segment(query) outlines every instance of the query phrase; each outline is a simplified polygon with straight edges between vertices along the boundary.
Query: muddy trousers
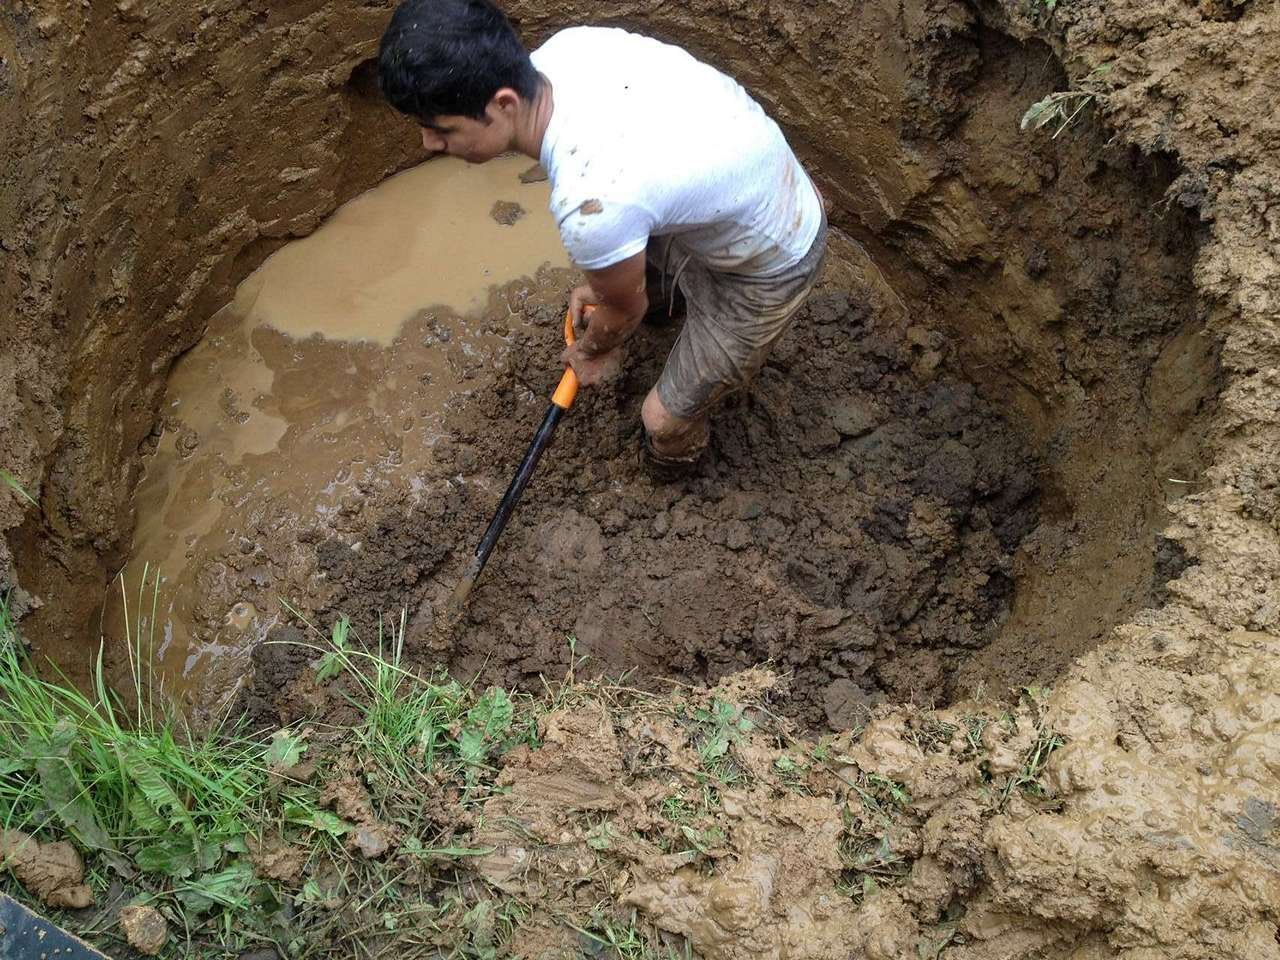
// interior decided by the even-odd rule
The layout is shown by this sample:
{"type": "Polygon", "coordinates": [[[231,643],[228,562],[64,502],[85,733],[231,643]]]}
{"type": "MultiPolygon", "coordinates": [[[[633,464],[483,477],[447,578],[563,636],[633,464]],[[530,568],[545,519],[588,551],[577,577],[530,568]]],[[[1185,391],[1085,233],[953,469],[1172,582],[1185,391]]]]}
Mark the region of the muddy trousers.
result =
{"type": "Polygon", "coordinates": [[[697,458],[710,440],[709,415],[716,403],[747,386],[759,371],[773,346],[785,333],[817,279],[826,252],[827,224],[824,216],[813,245],[801,260],[780,274],[763,277],[712,271],[681,248],[677,237],[652,237],[647,252],[650,301],[666,316],[677,290],[686,302],[684,324],[655,387],[647,397],[642,411],[650,453],[658,460],[691,461],[697,458]]]}

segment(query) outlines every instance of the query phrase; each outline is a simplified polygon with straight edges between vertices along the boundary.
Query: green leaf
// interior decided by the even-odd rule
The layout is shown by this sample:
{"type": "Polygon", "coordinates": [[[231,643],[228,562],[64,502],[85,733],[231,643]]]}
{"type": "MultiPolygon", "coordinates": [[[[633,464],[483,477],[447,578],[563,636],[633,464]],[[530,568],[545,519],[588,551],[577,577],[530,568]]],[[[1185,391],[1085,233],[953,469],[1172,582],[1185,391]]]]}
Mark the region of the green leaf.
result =
{"type": "Polygon", "coordinates": [[[30,764],[16,758],[0,758],[0,777],[9,776],[20,773],[27,772],[30,768],[30,764]]]}
{"type": "Polygon", "coordinates": [[[81,781],[70,757],[71,747],[78,735],[76,725],[67,718],[57,723],[47,738],[33,733],[25,745],[27,755],[34,758],[37,776],[44,800],[64,827],[85,847],[103,852],[112,866],[128,877],[133,873],[126,860],[121,856],[98,820],[90,799],[90,791],[81,781]]]}
{"type": "Polygon", "coordinates": [[[609,849],[612,845],[612,830],[610,824],[606,821],[593,828],[588,834],[586,838],[587,844],[593,849],[599,851],[609,849]]]}
{"type": "Polygon", "coordinates": [[[118,749],[117,753],[124,768],[137,788],[141,791],[147,802],[156,813],[162,817],[168,814],[168,825],[182,828],[184,833],[194,837],[196,832],[195,824],[186,806],[164,777],[162,773],[138,751],[122,751],[118,749]]]}
{"type": "Polygon", "coordinates": [[[467,729],[462,732],[458,740],[458,749],[460,758],[470,764],[478,764],[483,761],[487,753],[483,732],[475,729],[467,729]]]}
{"type": "Polygon", "coordinates": [[[330,812],[318,809],[301,804],[286,804],[284,808],[284,817],[288,822],[326,832],[336,837],[343,836],[352,829],[352,825],[330,812]]]}
{"type": "Polygon", "coordinates": [[[166,820],[154,810],[143,795],[139,793],[130,793],[127,806],[132,823],[147,833],[155,834],[162,833],[167,827],[166,820]]]}
{"type": "Polygon", "coordinates": [[[227,907],[246,907],[248,893],[255,880],[252,866],[244,861],[236,861],[224,870],[214,873],[205,874],[184,886],[175,889],[175,894],[186,909],[193,913],[206,912],[215,905],[227,907]]]}
{"type": "Polygon", "coordinates": [[[719,759],[727,753],[729,746],[729,741],[723,732],[717,731],[708,741],[701,751],[704,761],[719,759]]]}
{"type": "Polygon", "coordinates": [[[335,652],[330,652],[323,655],[316,667],[316,679],[318,683],[323,683],[335,677],[341,672],[342,664],[342,657],[335,652]]]}
{"type": "Polygon", "coordinates": [[[19,495],[33,505],[37,505],[37,501],[25,490],[11,473],[4,469],[0,468],[0,481],[11,488],[19,495]]]}
{"type": "Polygon", "coordinates": [[[708,843],[716,838],[712,831],[703,831],[697,830],[688,825],[681,825],[681,832],[694,848],[699,852],[704,854],[708,852],[708,843]]]}
{"type": "Polygon", "coordinates": [[[1032,104],[1025,112],[1020,122],[1020,129],[1024,131],[1038,129],[1061,117],[1062,103],[1062,93],[1055,92],[1032,104]]]}
{"type": "Polygon", "coordinates": [[[197,869],[202,872],[206,872],[215,868],[221,860],[223,855],[223,849],[219,843],[197,843],[195,850],[197,869]]]}
{"type": "Polygon", "coordinates": [[[304,737],[300,735],[294,735],[286,728],[276,731],[273,735],[264,755],[265,763],[277,769],[287,769],[297,765],[307,748],[304,737]]]}
{"type": "Polygon", "coordinates": [[[164,840],[142,847],[133,858],[139,869],[146,873],[163,875],[179,878],[189,877],[197,868],[197,858],[192,838],[187,836],[174,836],[164,840]]]}
{"type": "Polygon", "coordinates": [[[345,661],[345,654],[350,624],[349,618],[343,616],[334,624],[331,637],[331,642],[334,649],[324,654],[316,667],[316,682],[324,682],[337,676],[341,671],[345,661]]]}
{"type": "Polygon", "coordinates": [[[491,948],[494,944],[496,929],[496,914],[492,902],[488,900],[480,900],[477,904],[465,913],[461,921],[462,926],[469,932],[472,945],[480,949],[491,948]]]}
{"type": "Polygon", "coordinates": [[[514,706],[508,694],[502,688],[492,687],[467,712],[457,743],[460,758],[470,764],[480,764],[487,756],[493,741],[499,739],[510,730],[514,717],[514,706]]]}
{"type": "Polygon", "coordinates": [[[496,737],[506,733],[510,729],[514,716],[514,706],[508,694],[502,688],[491,687],[481,699],[467,713],[467,724],[482,730],[486,737],[496,737]]]}

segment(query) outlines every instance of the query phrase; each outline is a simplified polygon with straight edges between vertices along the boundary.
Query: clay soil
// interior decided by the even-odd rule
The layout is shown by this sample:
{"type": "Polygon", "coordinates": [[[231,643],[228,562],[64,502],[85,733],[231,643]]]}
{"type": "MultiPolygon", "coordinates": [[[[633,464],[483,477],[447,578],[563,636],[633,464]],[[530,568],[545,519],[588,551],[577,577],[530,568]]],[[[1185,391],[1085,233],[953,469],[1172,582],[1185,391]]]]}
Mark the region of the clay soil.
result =
{"type": "MultiPolygon", "coordinates": [[[[1279,776],[1280,539],[1277,128],[1280,22],[1274,2],[929,2],[789,5],[698,0],[675,9],[620,3],[586,14],[676,40],[744,79],[782,123],[833,206],[837,243],[821,286],[752,390],[720,414],[711,455],[695,476],[668,484],[649,478],[638,459],[636,410],[675,329],[645,330],[620,382],[583,394],[453,635],[441,638],[435,615],[535,425],[556,370],[559,306],[550,290],[518,304],[524,320],[446,410],[447,435],[413,485],[387,482],[328,522],[261,526],[233,591],[285,592],[319,622],[349,614],[362,638],[407,604],[412,660],[526,690],[574,669],[620,676],[658,697],[596,693],[558,703],[541,724],[539,746],[494,758],[497,787],[482,816],[456,814],[457,836],[493,852],[459,874],[567,923],[598,901],[705,957],[1280,958],[1279,776]],[[707,720],[736,703],[725,751],[739,776],[694,823],[654,817],[706,781],[707,720]],[[1071,90],[1092,98],[1059,137],[1018,131],[1022,111],[1051,92],[1071,90]],[[739,671],[767,661],[784,680],[739,671]],[[720,688],[670,691],[670,678],[720,688]]],[[[303,7],[21,4],[0,11],[1,286],[13,320],[0,328],[0,461],[38,501],[0,500],[0,570],[36,652],[77,643],[129,546],[132,495],[169,368],[240,279],[290,236],[308,233],[332,207],[412,160],[412,138],[379,107],[367,61],[388,10],[336,0],[303,7]],[[259,118],[286,115],[292,136],[270,136],[259,118]]],[[[246,705],[261,723],[343,717],[343,699],[321,685],[297,648],[258,645],[246,705]]],[[[531,41],[584,16],[576,2],[511,5],[531,41]]],[[[535,923],[509,949],[531,957],[597,948],[535,923]]]]}
{"type": "MultiPolygon", "coordinates": [[[[499,353],[497,376],[447,415],[448,439],[435,447],[433,468],[420,472],[427,496],[372,495],[339,531],[311,532],[324,602],[306,598],[324,623],[346,613],[365,638],[408,603],[410,648],[418,658],[444,657],[455,675],[529,689],[564,670],[573,656],[588,658],[579,674],[601,673],[649,686],[673,678],[711,682],[757,663],[771,662],[796,677],[784,710],[814,727],[844,729],[882,699],[947,702],[958,665],[993,638],[1010,611],[1014,552],[1038,521],[1038,467],[1026,441],[971,384],[936,371],[946,345],[937,335],[916,343],[906,330],[877,321],[867,291],[841,287],[838,266],[800,314],[794,331],[752,388],[718,419],[713,450],[694,476],[669,483],[651,476],[642,463],[636,411],[679,327],[648,331],[635,340],[624,379],[587,395],[573,411],[471,601],[465,623],[440,637],[435,617],[542,412],[542,391],[528,395],[555,367],[560,306],[526,306],[535,327],[515,333],[499,353]]],[[[289,552],[268,537],[242,565],[248,568],[289,552]]],[[[269,667],[270,646],[258,657],[269,690],[285,678],[269,667]]],[[[253,587],[234,577],[228,587],[237,596],[253,587]]]]}

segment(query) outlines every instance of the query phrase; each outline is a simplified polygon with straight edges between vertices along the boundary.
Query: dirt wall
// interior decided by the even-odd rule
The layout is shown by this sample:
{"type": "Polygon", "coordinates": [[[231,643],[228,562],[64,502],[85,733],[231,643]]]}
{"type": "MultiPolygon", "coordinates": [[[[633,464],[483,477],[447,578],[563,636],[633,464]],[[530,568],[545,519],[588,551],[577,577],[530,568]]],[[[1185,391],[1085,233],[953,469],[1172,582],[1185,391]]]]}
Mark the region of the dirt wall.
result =
{"type": "Polygon", "coordinates": [[[341,202],[411,161],[414,137],[404,126],[388,123],[368,70],[352,73],[374,50],[390,5],[338,3],[123,3],[15,3],[0,9],[0,122],[4,143],[0,177],[0,295],[6,315],[0,339],[0,463],[41,502],[18,533],[22,501],[0,497],[0,526],[21,558],[21,581],[39,585],[39,630],[61,633],[80,629],[98,599],[85,583],[104,583],[123,561],[132,525],[130,499],[169,366],[200,337],[205,322],[245,275],[283,241],[310,232],[341,202]]]}

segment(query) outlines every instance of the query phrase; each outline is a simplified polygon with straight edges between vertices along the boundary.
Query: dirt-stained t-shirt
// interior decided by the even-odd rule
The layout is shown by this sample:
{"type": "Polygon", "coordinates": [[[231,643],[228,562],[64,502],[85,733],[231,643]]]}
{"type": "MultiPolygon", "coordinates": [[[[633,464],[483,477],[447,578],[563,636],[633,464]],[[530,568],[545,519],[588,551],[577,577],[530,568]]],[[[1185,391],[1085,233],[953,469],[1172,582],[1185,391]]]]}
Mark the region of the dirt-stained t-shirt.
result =
{"type": "Polygon", "coordinates": [[[643,251],[650,236],[678,234],[680,246],[715,270],[761,276],[783,272],[801,259],[815,240],[821,220],[820,200],[778,126],[734,79],[697,60],[681,48],[617,28],[576,27],[559,32],[532,54],[533,64],[552,84],[553,110],[543,141],[540,158],[552,185],[550,206],[571,259],[584,270],[604,268],[643,251]]]}

